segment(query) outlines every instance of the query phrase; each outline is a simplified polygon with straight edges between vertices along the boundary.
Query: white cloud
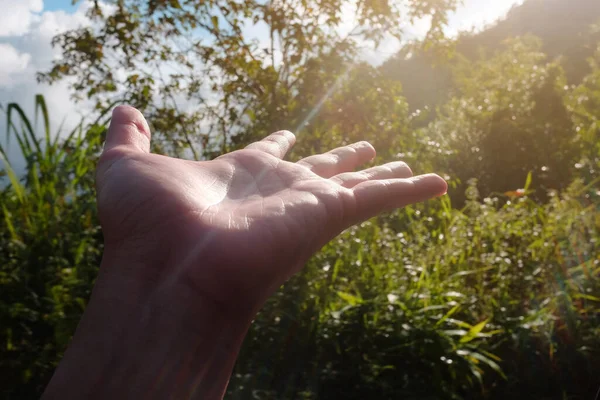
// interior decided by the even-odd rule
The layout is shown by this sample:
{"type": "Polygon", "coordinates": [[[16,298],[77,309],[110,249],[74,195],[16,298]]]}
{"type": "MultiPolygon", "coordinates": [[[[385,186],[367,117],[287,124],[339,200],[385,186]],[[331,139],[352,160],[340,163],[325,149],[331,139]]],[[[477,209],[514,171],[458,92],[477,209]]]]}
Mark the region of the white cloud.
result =
{"type": "Polygon", "coordinates": [[[449,26],[447,31],[450,35],[454,35],[461,31],[469,30],[473,29],[480,30],[486,26],[495,22],[499,19],[505,17],[508,12],[513,6],[522,4],[524,0],[465,0],[463,5],[454,13],[449,17],[449,26]]]}
{"type": "MultiPolygon", "coordinates": [[[[464,0],[457,10],[449,15],[449,22],[445,29],[445,33],[451,37],[456,37],[459,32],[473,30],[478,31],[506,16],[512,7],[522,4],[524,0],[464,0]]],[[[389,57],[397,53],[403,44],[390,36],[384,39],[378,48],[365,48],[362,53],[365,60],[374,65],[380,65],[389,57]]],[[[414,21],[404,29],[404,40],[423,39],[431,27],[431,17],[429,16],[414,21]]]]}
{"type": "MultiPolygon", "coordinates": [[[[48,96],[48,100],[59,99],[62,110],[51,110],[56,112],[58,120],[62,120],[64,115],[69,114],[74,107],[71,101],[66,101],[69,97],[68,84],[63,82],[51,86],[37,83],[36,76],[37,72],[49,70],[54,60],[60,57],[60,49],[52,47],[51,41],[54,36],[68,30],[91,24],[86,16],[87,2],[83,2],[77,11],[71,14],[63,11],[52,11],[39,13],[42,1],[32,0],[0,0],[0,8],[3,2],[30,5],[28,12],[29,17],[23,17],[23,26],[27,26],[27,31],[20,31],[0,38],[0,97],[0,103],[17,102],[25,105],[32,102],[35,94],[41,93],[48,96]]],[[[0,27],[3,19],[13,20],[5,17],[13,11],[9,5],[8,12],[0,14],[0,27]]],[[[19,6],[19,10],[28,8],[19,6]]]]}
{"type": "Polygon", "coordinates": [[[22,35],[28,32],[36,13],[42,12],[43,6],[43,0],[0,0],[0,10],[3,10],[0,14],[0,37],[22,35]]]}
{"type": "Polygon", "coordinates": [[[31,57],[30,54],[24,53],[26,54],[21,53],[11,45],[6,43],[0,43],[0,53],[2,60],[0,64],[0,86],[8,87],[12,86],[15,76],[18,76],[26,70],[30,62],[31,57]]]}
{"type": "MultiPolygon", "coordinates": [[[[85,9],[83,5],[74,13],[70,14],[63,11],[42,12],[42,0],[0,0],[0,42],[0,104],[5,105],[12,102],[19,104],[28,116],[34,116],[34,96],[41,93],[45,97],[49,110],[52,133],[56,133],[60,125],[64,123],[64,133],[75,126],[87,112],[86,104],[76,105],[70,98],[71,92],[68,81],[62,81],[51,86],[37,83],[36,73],[50,69],[53,60],[60,55],[59,49],[52,49],[51,40],[54,35],[85,25],[90,25],[85,15],[85,9]]],[[[7,153],[17,170],[22,170],[23,162],[13,139],[7,153]]],[[[6,118],[0,114],[0,143],[6,144],[6,118]]]]}

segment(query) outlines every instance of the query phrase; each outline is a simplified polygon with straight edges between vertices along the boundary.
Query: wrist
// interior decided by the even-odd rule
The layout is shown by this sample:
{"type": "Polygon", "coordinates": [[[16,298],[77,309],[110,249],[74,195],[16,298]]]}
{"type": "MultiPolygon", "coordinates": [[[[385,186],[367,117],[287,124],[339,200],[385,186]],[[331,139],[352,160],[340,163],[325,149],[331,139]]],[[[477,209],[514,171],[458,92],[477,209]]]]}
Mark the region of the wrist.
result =
{"type": "Polygon", "coordinates": [[[240,347],[253,315],[228,312],[206,298],[202,298],[184,287],[170,288],[157,288],[121,273],[126,266],[115,265],[118,261],[111,257],[105,257],[92,297],[70,346],[45,393],[44,398],[102,398],[113,396],[120,398],[169,398],[173,397],[219,399],[224,391],[240,347]]]}

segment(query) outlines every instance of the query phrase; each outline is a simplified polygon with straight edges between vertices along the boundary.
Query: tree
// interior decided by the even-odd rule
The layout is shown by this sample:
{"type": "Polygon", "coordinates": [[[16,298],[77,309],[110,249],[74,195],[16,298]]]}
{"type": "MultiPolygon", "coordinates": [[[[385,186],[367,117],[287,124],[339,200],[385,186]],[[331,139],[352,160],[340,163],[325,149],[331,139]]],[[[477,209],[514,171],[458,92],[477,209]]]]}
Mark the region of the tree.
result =
{"type": "MultiPolygon", "coordinates": [[[[569,110],[573,116],[573,120],[577,134],[576,141],[580,150],[581,158],[576,164],[576,168],[582,172],[583,176],[591,180],[597,177],[600,169],[600,45],[598,45],[598,49],[594,57],[589,60],[592,71],[572,93],[569,99],[568,104],[569,110]]],[[[600,33],[600,28],[596,31],[600,33]]]]}
{"type": "Polygon", "coordinates": [[[290,114],[296,114],[296,119],[306,118],[316,104],[297,108],[303,100],[322,97],[340,75],[357,60],[358,44],[377,44],[385,37],[401,38],[405,23],[430,15],[432,22],[428,37],[430,41],[440,40],[447,12],[455,7],[457,0],[356,0],[278,0],[267,2],[252,0],[115,0],[104,6],[97,1],[89,0],[92,26],[66,32],[54,38],[53,43],[62,50],[62,58],[56,61],[50,70],[39,74],[39,80],[50,83],[73,76],[75,97],[92,99],[100,111],[118,102],[130,103],[141,109],[153,123],[153,130],[168,141],[169,147],[182,152],[186,149],[196,158],[209,157],[235,145],[233,138],[247,138],[277,129],[288,128],[290,114]],[[356,24],[351,30],[346,27],[350,19],[356,24]]]}
{"type": "Polygon", "coordinates": [[[570,182],[574,153],[574,128],[564,100],[570,89],[566,82],[563,70],[557,62],[548,62],[545,55],[541,53],[539,40],[531,36],[506,42],[506,50],[476,63],[465,62],[458,74],[459,92],[441,110],[439,118],[423,131],[424,135],[431,137],[455,154],[442,161],[450,174],[464,182],[471,178],[477,178],[485,195],[495,192],[513,191],[522,187],[529,172],[533,173],[535,186],[544,189],[562,189],[570,182]]]}
{"type": "MultiPolygon", "coordinates": [[[[530,34],[540,38],[542,42],[542,51],[552,59],[561,57],[561,65],[564,69],[569,84],[579,84],[584,76],[590,71],[586,61],[593,53],[595,46],[589,46],[600,38],[600,31],[589,32],[589,26],[600,18],[600,2],[593,0],[528,0],[519,5],[514,5],[504,18],[499,20],[482,31],[475,30],[460,33],[454,44],[454,54],[464,57],[473,62],[477,62],[481,50],[492,51],[502,49],[505,40],[530,34]]],[[[453,78],[451,63],[440,63],[428,53],[407,48],[402,50],[384,63],[382,67],[387,77],[401,81],[404,87],[404,92],[412,109],[434,108],[443,104],[449,99],[452,90],[456,88],[453,78]]]]}

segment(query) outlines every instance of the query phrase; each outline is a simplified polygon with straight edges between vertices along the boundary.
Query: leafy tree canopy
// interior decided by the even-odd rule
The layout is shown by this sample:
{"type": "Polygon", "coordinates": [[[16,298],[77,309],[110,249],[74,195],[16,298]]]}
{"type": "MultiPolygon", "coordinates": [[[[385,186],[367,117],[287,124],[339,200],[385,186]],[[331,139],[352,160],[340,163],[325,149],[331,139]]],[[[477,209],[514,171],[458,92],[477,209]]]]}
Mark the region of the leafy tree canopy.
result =
{"type": "Polygon", "coordinates": [[[54,82],[71,76],[76,97],[92,99],[100,111],[117,102],[127,102],[140,108],[154,124],[154,131],[168,137],[170,146],[180,150],[187,147],[196,158],[227,149],[238,134],[252,132],[255,125],[260,128],[258,134],[285,127],[295,116],[299,121],[311,112],[299,106],[307,89],[316,90],[310,94],[325,95],[328,86],[356,60],[358,44],[370,43],[376,46],[383,38],[392,37],[400,39],[407,24],[417,19],[430,16],[432,21],[426,43],[442,40],[447,12],[454,9],[457,0],[277,0],[271,1],[241,0],[115,0],[104,6],[96,0],[88,12],[93,26],[67,32],[54,38],[53,44],[61,49],[63,55],[50,70],[39,74],[40,81],[54,82]],[[196,139],[199,135],[202,139],[200,149],[196,139]]]}

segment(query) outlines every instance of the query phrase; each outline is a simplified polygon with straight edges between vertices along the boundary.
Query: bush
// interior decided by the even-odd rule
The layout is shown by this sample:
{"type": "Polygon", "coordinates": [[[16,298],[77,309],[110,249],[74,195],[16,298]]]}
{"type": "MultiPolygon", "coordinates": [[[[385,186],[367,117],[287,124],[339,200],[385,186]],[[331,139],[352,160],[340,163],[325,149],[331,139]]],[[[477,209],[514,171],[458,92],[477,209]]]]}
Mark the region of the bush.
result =
{"type": "Polygon", "coordinates": [[[450,153],[448,157],[436,160],[438,166],[463,183],[456,193],[451,193],[457,204],[462,203],[467,180],[471,178],[478,178],[481,192],[486,195],[514,190],[524,182],[529,172],[533,171],[536,182],[537,198],[544,199],[548,189],[561,190],[567,187],[572,180],[577,151],[575,144],[578,134],[573,125],[573,120],[566,103],[570,88],[567,84],[563,69],[558,62],[548,62],[545,54],[540,51],[541,43],[533,36],[506,41],[504,49],[490,58],[485,58],[473,65],[467,64],[457,75],[462,76],[455,95],[441,108],[439,118],[422,130],[421,135],[439,143],[450,153]]]}

